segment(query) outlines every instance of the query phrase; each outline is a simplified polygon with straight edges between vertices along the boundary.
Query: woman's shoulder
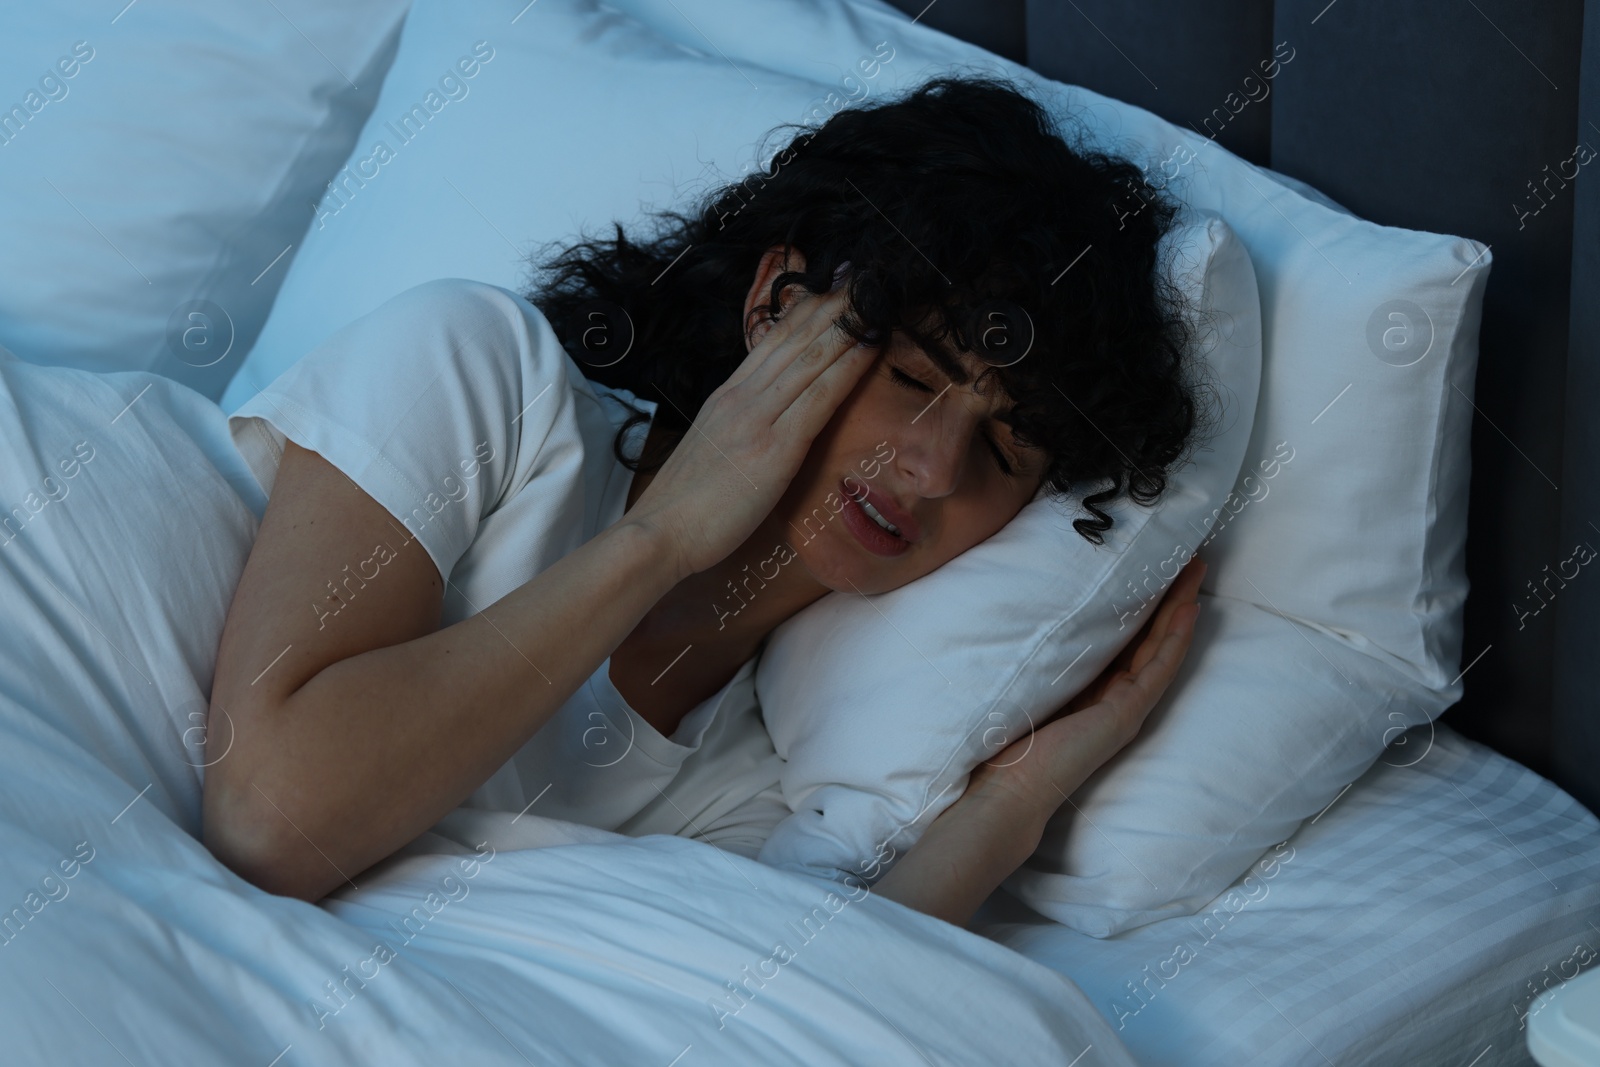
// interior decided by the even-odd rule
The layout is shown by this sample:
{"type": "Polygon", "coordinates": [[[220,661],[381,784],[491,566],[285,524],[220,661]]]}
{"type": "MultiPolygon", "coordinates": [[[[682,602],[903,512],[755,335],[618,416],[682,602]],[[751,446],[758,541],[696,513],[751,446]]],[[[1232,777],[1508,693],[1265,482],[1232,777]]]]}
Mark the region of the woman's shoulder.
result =
{"type": "Polygon", "coordinates": [[[446,277],[419,283],[391,297],[379,310],[392,317],[426,319],[431,322],[448,321],[482,329],[501,323],[511,327],[540,324],[549,329],[542,313],[525,298],[509,289],[486,282],[460,277],[446,277]]]}
{"type": "MultiPolygon", "coordinates": [[[[507,417],[513,419],[544,399],[548,387],[557,386],[579,406],[579,429],[618,432],[634,410],[653,418],[658,403],[621,386],[610,386],[587,376],[583,365],[571,358],[542,312],[525,297],[507,288],[471,279],[450,276],[421,283],[398,294],[384,307],[393,314],[386,326],[390,337],[433,338],[431,359],[455,366],[457,388],[476,380],[508,398],[520,396],[520,401],[507,417]]],[[[636,426],[625,445],[636,446],[648,426],[636,426]]],[[[567,401],[559,398],[553,407],[562,408],[567,401]]],[[[602,451],[610,455],[609,439],[602,451]]]]}
{"type": "Polygon", "coordinates": [[[398,293],[373,313],[375,328],[392,354],[403,347],[414,354],[407,358],[431,365],[433,371],[454,366],[458,379],[492,382],[496,389],[532,388],[524,404],[549,385],[582,388],[579,369],[571,360],[547,319],[529,300],[508,288],[468,278],[450,277],[426,281],[398,293]]]}

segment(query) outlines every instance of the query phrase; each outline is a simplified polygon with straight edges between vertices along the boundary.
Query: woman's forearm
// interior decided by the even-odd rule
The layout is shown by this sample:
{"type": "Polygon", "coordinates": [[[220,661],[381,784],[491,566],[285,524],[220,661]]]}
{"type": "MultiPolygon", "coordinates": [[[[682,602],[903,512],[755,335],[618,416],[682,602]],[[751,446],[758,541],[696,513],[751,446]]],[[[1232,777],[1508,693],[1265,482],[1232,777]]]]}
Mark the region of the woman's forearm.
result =
{"type": "Polygon", "coordinates": [[[1043,833],[1043,824],[1036,810],[997,800],[964,796],[939,816],[916,843],[873,887],[874,892],[958,926],[964,926],[987,897],[1034,852],[1043,833]]]}
{"type": "Polygon", "coordinates": [[[677,580],[676,561],[656,533],[638,524],[618,522],[476,615],[418,638],[332,662],[269,710],[270,740],[254,725],[233,754],[208,772],[225,778],[207,798],[208,842],[237,873],[268,890],[314,901],[418,836],[481,785],[563,705],[677,580]]]}

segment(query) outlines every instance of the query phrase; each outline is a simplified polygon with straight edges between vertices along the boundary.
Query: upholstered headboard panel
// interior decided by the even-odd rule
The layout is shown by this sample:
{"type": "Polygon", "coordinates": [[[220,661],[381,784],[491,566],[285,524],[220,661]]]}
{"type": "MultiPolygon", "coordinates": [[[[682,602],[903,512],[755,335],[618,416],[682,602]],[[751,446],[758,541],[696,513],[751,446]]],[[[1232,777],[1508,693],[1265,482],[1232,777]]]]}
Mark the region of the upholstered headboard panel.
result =
{"type": "Polygon", "coordinates": [[[1532,6],[1509,0],[1423,0],[1381,9],[1364,0],[1219,0],[1200,6],[1183,0],[892,0],[920,20],[1065,82],[1078,84],[1195,128],[1246,159],[1308,182],[1363,217],[1385,224],[1471,237],[1490,244],[1495,262],[1485,294],[1476,395],[1467,566],[1472,588],[1466,607],[1465,696],[1443,720],[1555,781],[1595,811],[1600,802],[1600,568],[1585,568],[1563,585],[1542,585],[1583,542],[1600,549],[1600,435],[1592,408],[1600,402],[1600,156],[1571,178],[1576,145],[1600,154],[1600,0],[1551,0],[1532,6]],[[1205,119],[1285,40],[1296,50],[1263,97],[1220,126],[1205,119]],[[1535,615],[1532,584],[1556,591],[1535,615]]]}

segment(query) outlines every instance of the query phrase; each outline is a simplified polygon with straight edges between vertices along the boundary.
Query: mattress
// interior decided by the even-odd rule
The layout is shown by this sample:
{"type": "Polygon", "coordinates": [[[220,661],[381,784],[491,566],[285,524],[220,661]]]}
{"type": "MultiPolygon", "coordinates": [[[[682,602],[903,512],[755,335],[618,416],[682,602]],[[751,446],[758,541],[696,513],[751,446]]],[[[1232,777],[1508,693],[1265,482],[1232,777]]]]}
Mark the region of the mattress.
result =
{"type": "Polygon", "coordinates": [[[1535,1063],[1527,1051],[1525,1017],[1534,998],[1565,959],[1593,959],[1600,934],[1600,820],[1551,781],[1439,722],[1411,728],[1370,770],[1202,911],[1099,940],[1044,919],[1001,890],[971,924],[973,929],[1071,978],[1103,1013],[1142,1065],[1451,1065],[1479,1067],[1535,1063]]]}

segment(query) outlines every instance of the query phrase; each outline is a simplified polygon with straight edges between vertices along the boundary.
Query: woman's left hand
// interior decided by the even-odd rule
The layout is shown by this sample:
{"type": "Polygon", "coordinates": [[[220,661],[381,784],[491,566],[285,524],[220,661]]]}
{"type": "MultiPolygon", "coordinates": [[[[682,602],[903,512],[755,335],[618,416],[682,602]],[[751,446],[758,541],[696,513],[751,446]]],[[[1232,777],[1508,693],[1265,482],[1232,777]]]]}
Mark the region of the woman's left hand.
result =
{"type": "Polygon", "coordinates": [[[1194,621],[1200,609],[1196,596],[1207,566],[1196,557],[1179,572],[1150,621],[1098,678],[1041,725],[974,769],[962,800],[996,800],[1014,812],[1031,813],[1041,834],[1048,817],[1094,772],[1132,740],[1173,679],[1191,643],[1194,621]]]}
{"type": "Polygon", "coordinates": [[[1181,571],[1144,629],[1096,680],[1041,725],[975,769],[963,794],[931,823],[925,833],[873,888],[878,894],[957,925],[964,925],[993,890],[1034,852],[1051,815],[1096,770],[1132,740],[1173,679],[1189,647],[1198,610],[1197,591],[1206,566],[1195,559],[1181,571]]]}

